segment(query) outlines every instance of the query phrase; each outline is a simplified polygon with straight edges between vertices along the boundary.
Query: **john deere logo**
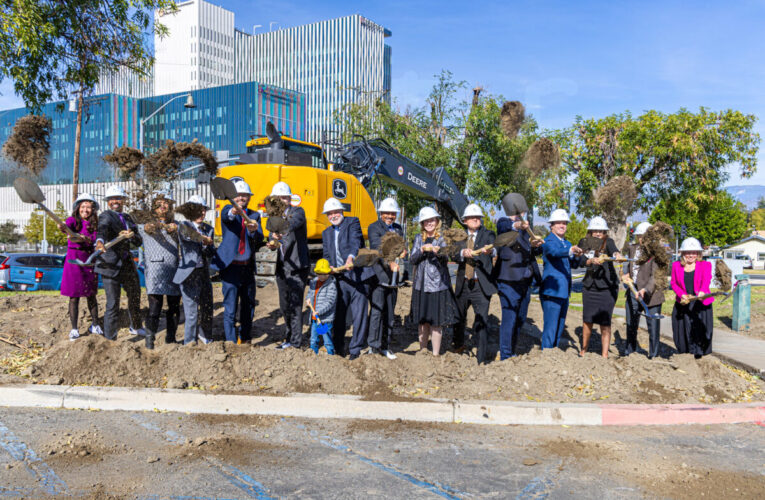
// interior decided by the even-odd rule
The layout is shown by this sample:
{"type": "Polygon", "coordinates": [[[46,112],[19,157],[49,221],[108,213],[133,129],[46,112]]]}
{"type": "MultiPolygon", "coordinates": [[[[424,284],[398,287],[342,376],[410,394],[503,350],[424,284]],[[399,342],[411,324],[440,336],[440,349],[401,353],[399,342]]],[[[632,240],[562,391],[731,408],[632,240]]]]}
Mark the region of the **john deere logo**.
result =
{"type": "Polygon", "coordinates": [[[338,199],[342,199],[346,198],[347,194],[347,186],[345,181],[341,179],[334,179],[332,186],[332,192],[334,197],[338,199]]]}
{"type": "Polygon", "coordinates": [[[404,172],[404,170],[403,166],[398,166],[398,170],[397,168],[398,174],[399,176],[403,176],[404,172]]]}

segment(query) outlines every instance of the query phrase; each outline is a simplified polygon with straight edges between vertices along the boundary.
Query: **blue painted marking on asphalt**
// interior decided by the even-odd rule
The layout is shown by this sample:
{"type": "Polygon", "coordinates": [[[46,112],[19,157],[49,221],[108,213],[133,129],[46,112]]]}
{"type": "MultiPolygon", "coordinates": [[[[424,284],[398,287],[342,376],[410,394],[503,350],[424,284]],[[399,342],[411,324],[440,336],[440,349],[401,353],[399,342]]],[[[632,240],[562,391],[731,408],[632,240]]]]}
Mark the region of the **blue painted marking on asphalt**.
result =
{"type": "Polygon", "coordinates": [[[4,448],[15,460],[23,461],[26,467],[32,474],[38,478],[45,492],[49,495],[67,494],[68,489],[66,483],[58,477],[54,471],[43,461],[38,457],[32,449],[18,439],[11,431],[0,422],[0,447],[4,448]]]}
{"type": "MultiPolygon", "coordinates": [[[[206,458],[206,460],[217,467],[218,471],[222,475],[233,485],[247,493],[252,497],[261,500],[274,500],[274,497],[270,497],[265,486],[242,471],[234,467],[211,458],[206,458]]],[[[185,442],[186,438],[180,434],[170,430],[166,431],[148,421],[138,413],[130,416],[136,423],[149,430],[162,433],[167,441],[174,443],[185,442]]]]}
{"type": "Polygon", "coordinates": [[[541,500],[547,498],[554,485],[551,480],[543,477],[535,477],[519,494],[516,498],[516,500],[541,500]]]}
{"type": "Polygon", "coordinates": [[[30,488],[8,488],[0,486],[0,497],[25,498],[29,498],[33,496],[40,491],[30,488]]]}
{"type": "Polygon", "coordinates": [[[293,424],[323,445],[330,447],[336,450],[344,452],[351,455],[365,463],[379,469],[389,473],[412,484],[425,489],[439,496],[449,499],[459,499],[470,494],[437,483],[430,483],[419,479],[407,473],[401,472],[389,465],[384,464],[359,454],[353,451],[347,446],[343,444],[338,440],[327,436],[319,436],[316,431],[308,430],[303,424],[293,424]]]}
{"type": "Polygon", "coordinates": [[[238,500],[236,499],[223,498],[215,497],[210,497],[188,496],[171,496],[149,495],[147,496],[139,496],[135,498],[138,500],[238,500]]]}

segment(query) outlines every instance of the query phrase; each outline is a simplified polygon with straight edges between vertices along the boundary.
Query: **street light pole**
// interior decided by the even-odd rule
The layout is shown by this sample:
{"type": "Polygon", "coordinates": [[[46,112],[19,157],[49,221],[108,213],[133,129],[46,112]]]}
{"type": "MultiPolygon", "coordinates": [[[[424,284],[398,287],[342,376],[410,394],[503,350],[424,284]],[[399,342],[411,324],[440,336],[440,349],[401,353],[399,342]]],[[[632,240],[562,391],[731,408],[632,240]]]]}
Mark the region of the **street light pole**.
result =
{"type": "Polygon", "coordinates": [[[192,97],[191,92],[179,95],[172,98],[166,102],[151,114],[147,117],[140,120],[139,123],[139,150],[143,153],[144,139],[143,140],[144,133],[144,124],[152,118],[173,101],[182,97],[188,97],[184,106],[186,108],[192,109],[196,107],[192,97]]]}

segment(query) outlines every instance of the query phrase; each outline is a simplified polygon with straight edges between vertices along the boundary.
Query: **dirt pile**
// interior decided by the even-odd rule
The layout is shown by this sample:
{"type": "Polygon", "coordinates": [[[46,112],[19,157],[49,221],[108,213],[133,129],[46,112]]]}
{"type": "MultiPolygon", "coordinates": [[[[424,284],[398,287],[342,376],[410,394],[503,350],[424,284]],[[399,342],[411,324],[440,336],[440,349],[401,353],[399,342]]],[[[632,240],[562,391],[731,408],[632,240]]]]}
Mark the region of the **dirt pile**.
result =
{"type": "Polygon", "coordinates": [[[52,123],[48,116],[26,115],[17,120],[12,132],[3,146],[2,151],[5,156],[27,170],[34,175],[39,175],[47,165],[50,143],[50,135],[52,131],[52,123]]]}
{"type": "Polygon", "coordinates": [[[51,434],[51,440],[42,447],[42,452],[48,461],[68,464],[79,463],[88,463],[100,461],[102,456],[109,454],[117,454],[130,453],[134,451],[125,443],[118,443],[105,438],[97,428],[92,428],[84,431],[67,432],[62,435],[51,434]]]}

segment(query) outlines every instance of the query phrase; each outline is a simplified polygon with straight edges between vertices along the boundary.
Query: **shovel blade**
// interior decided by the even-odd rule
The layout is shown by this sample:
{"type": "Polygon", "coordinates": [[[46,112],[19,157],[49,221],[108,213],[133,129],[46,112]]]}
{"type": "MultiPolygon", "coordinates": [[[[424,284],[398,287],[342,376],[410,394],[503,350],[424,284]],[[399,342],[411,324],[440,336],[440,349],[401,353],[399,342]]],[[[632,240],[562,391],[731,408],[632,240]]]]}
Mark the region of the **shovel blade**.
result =
{"type": "Polygon", "coordinates": [[[519,193],[508,193],[503,198],[501,202],[506,215],[509,216],[520,215],[529,211],[527,203],[524,197],[519,193]]]}
{"type": "Polygon", "coordinates": [[[42,203],[45,201],[45,197],[37,183],[25,177],[18,177],[14,182],[14,188],[18,195],[24,203],[42,203]]]}
{"type": "Polygon", "coordinates": [[[515,231],[507,231],[509,232],[502,233],[497,236],[494,242],[494,247],[503,247],[512,246],[517,240],[520,234],[519,232],[515,231]]]}
{"type": "Polygon", "coordinates": [[[210,182],[210,187],[214,197],[219,200],[226,200],[236,198],[237,192],[235,185],[231,180],[221,177],[215,177],[210,182]]]}

